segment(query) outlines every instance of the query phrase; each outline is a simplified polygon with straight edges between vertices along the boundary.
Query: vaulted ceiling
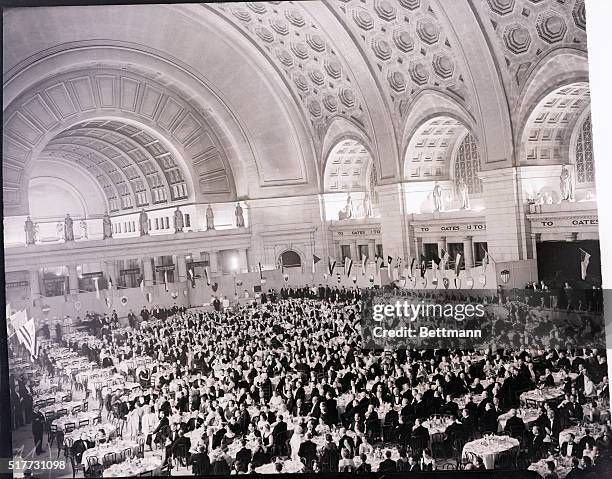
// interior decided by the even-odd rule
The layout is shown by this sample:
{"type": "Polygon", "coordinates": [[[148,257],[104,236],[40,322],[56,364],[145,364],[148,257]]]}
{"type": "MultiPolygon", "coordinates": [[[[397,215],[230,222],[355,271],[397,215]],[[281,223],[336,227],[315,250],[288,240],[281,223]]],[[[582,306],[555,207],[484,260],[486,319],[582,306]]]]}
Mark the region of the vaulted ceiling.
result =
{"type": "MultiPolygon", "coordinates": [[[[496,168],[522,163],[531,153],[520,147],[525,132],[538,130],[533,126],[552,94],[561,96],[568,85],[583,85],[588,81],[584,0],[318,0],[305,2],[256,2],[217,4],[66,7],[7,10],[4,14],[4,146],[3,157],[5,214],[28,213],[28,181],[48,176],[50,163],[90,175],[98,183],[100,200],[109,211],[118,212],[160,204],[225,201],[241,197],[269,197],[354,188],[357,175],[362,185],[372,162],[380,183],[447,177],[453,148],[467,130],[477,139],[483,169],[496,168]],[[329,153],[344,142],[361,153],[327,162],[329,153]],[[434,166],[428,175],[422,165],[430,160],[434,166]]],[[[588,86],[579,90],[582,102],[575,110],[577,119],[588,109],[588,86]]]]}

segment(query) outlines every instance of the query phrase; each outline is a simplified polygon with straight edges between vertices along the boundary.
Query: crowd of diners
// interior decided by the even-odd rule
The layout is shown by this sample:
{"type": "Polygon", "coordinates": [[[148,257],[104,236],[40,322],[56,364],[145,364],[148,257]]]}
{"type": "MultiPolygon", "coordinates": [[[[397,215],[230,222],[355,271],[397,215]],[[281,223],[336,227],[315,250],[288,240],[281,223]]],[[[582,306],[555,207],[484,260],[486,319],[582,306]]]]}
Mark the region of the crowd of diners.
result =
{"type": "MultiPolygon", "coordinates": [[[[196,474],[254,473],[261,465],[272,464],[275,471],[284,472],[283,461],[301,462],[300,472],[369,472],[376,461],[376,470],[388,472],[449,468],[484,469],[479,456],[467,465],[461,453],[465,443],[489,434],[498,434],[498,416],[509,413],[502,433],[520,440],[519,468],[555,453],[575,457],[574,478],[611,470],[612,436],[609,425],[575,444],[559,443],[559,434],[570,425],[583,422],[583,405],[606,409],[609,399],[606,356],[603,349],[526,348],[474,350],[437,349],[380,351],[364,349],[360,332],[362,290],[319,286],[271,291],[252,303],[223,309],[143,308],[139,315],[132,314],[129,328],[99,327],[91,332],[102,340],[81,344],[79,352],[105,368],[117,368],[128,359],[145,356],[152,359],[147,365],[128,370],[128,375],[142,386],[137,393],[129,394],[104,386],[90,399],[98,402],[102,416],[120,421],[123,437],[146,437],[146,448],[163,450],[166,464],[177,460],[196,474]],[[555,385],[564,392],[561,401],[543,403],[533,427],[528,427],[518,413],[521,392],[555,385]],[[446,424],[435,440],[426,425],[433,420],[446,424]]],[[[26,381],[15,380],[11,393],[16,427],[32,419],[31,389],[26,381]]],[[[41,366],[53,372],[53,363],[44,349],[38,360],[41,366]]],[[[75,442],[80,454],[93,442],[75,442]]],[[[547,476],[555,479],[554,463],[547,476]]],[[[514,305],[507,314],[516,314],[514,305]]]]}

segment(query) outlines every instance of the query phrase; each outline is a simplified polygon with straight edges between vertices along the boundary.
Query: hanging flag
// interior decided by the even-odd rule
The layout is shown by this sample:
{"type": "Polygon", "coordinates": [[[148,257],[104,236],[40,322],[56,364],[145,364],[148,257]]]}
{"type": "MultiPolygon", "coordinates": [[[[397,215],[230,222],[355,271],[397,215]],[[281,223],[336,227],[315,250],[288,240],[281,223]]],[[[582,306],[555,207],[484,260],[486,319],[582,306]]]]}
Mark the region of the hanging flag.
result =
{"type": "Polygon", "coordinates": [[[145,279],[141,278],[139,287],[140,287],[141,292],[144,296],[145,293],[144,292],[144,287],[145,285],[144,280],[145,279]]]}
{"type": "Polygon", "coordinates": [[[328,257],[328,269],[330,277],[332,275],[335,268],[336,263],[335,259],[332,264],[331,258],[328,257]]]}
{"type": "Polygon", "coordinates": [[[11,335],[14,334],[22,327],[27,323],[27,314],[25,309],[21,311],[15,311],[12,315],[8,316],[7,325],[11,327],[12,329],[11,335]]]}
{"type": "Polygon", "coordinates": [[[111,278],[110,274],[108,277],[107,284],[108,291],[111,291],[113,286],[112,276],[111,278]]]}
{"type": "Polygon", "coordinates": [[[350,276],[351,271],[353,262],[351,258],[346,257],[344,261],[344,268],[345,274],[346,276],[350,276]]]}
{"type": "Polygon", "coordinates": [[[441,264],[440,265],[440,269],[445,272],[450,257],[449,253],[443,249],[441,250],[442,258],[438,260],[441,264]]]}
{"type": "Polygon", "coordinates": [[[580,262],[581,270],[581,276],[582,280],[585,280],[587,275],[587,271],[589,264],[591,255],[583,249],[579,248],[581,258],[580,262]]]}
{"type": "Polygon", "coordinates": [[[455,261],[455,271],[456,277],[458,277],[462,265],[463,257],[460,253],[457,253],[455,261]]]}
{"type": "Polygon", "coordinates": [[[320,260],[321,259],[317,256],[313,254],[312,271],[313,274],[315,274],[316,270],[316,265],[320,260]]]}
{"type": "Polygon", "coordinates": [[[362,258],[362,263],[361,267],[362,275],[365,275],[366,273],[366,263],[368,258],[367,255],[364,255],[362,258]]]}
{"type": "Polygon", "coordinates": [[[485,248],[481,246],[482,250],[484,251],[484,255],[482,261],[483,271],[486,271],[487,267],[489,263],[489,255],[486,249],[483,249],[485,248]]]}
{"type": "Polygon", "coordinates": [[[393,260],[392,256],[388,255],[387,257],[387,261],[388,265],[391,265],[393,260]]]}
{"type": "Polygon", "coordinates": [[[31,356],[36,357],[37,355],[37,343],[36,339],[34,319],[32,318],[25,322],[17,331],[17,336],[20,341],[29,351],[31,356]]]}
{"type": "Polygon", "coordinates": [[[204,270],[204,272],[206,280],[207,285],[210,286],[211,284],[208,269],[208,267],[205,267],[204,270]]]}
{"type": "Polygon", "coordinates": [[[284,265],[282,255],[280,258],[280,266],[281,272],[283,275],[284,277],[284,265]]]}
{"type": "Polygon", "coordinates": [[[436,276],[436,272],[437,272],[438,265],[434,259],[431,260],[432,266],[433,275],[436,276]]]}
{"type": "Polygon", "coordinates": [[[164,271],[164,281],[165,291],[167,292],[169,291],[168,286],[168,271],[164,271]]]}
{"type": "Polygon", "coordinates": [[[99,279],[98,277],[94,277],[93,279],[96,293],[96,297],[99,301],[100,297],[99,284],[99,279]]]}
{"type": "Polygon", "coordinates": [[[415,259],[417,258],[412,257],[410,261],[410,264],[408,272],[410,280],[411,279],[414,277],[414,267],[415,259]]]}
{"type": "Polygon", "coordinates": [[[420,270],[421,278],[423,278],[425,277],[426,269],[426,257],[423,255],[421,255],[421,259],[420,270]]]}
{"type": "Polygon", "coordinates": [[[192,288],[195,288],[196,285],[195,281],[195,277],[194,273],[193,268],[189,268],[188,271],[189,276],[190,276],[192,288]]]}

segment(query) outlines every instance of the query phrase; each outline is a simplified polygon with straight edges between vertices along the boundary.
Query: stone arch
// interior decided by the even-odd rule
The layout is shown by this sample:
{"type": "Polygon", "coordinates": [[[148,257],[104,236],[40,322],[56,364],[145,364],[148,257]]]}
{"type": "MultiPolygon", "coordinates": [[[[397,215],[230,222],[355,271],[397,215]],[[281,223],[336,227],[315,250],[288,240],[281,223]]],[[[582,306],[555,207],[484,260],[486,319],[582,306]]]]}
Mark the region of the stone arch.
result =
{"type": "Polygon", "coordinates": [[[300,253],[293,249],[287,249],[281,253],[278,258],[279,264],[282,264],[284,268],[288,268],[301,267],[303,263],[300,253]]]}

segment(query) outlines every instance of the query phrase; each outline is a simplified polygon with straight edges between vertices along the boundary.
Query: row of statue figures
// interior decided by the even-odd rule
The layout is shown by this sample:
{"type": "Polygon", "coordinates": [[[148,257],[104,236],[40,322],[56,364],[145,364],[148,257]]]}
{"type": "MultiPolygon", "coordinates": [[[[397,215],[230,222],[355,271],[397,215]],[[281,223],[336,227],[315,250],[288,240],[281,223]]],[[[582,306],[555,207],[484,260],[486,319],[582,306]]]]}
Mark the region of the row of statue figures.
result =
{"type": "Polygon", "coordinates": [[[354,206],[350,193],[347,194],[347,200],[345,206],[338,212],[338,219],[341,220],[363,218],[369,218],[374,216],[370,191],[366,191],[363,199],[360,205],[354,206]]]}
{"type": "MultiPolygon", "coordinates": [[[[471,210],[468,186],[464,178],[459,178],[456,188],[456,196],[459,201],[460,209],[465,210],[471,210]]],[[[438,182],[435,182],[431,195],[433,203],[433,212],[440,212],[445,210],[444,203],[443,192],[438,182]]]]}
{"type": "MultiPolygon", "coordinates": [[[[58,235],[63,238],[65,242],[74,241],[73,220],[69,214],[66,214],[63,223],[57,223],[57,229],[58,235]]],[[[30,216],[27,216],[24,227],[27,245],[35,245],[39,229],[39,225],[31,220],[30,216]]],[[[182,233],[185,226],[184,215],[178,206],[174,212],[173,224],[175,233],[182,233]]],[[[139,218],[139,228],[140,236],[145,236],[149,234],[149,222],[148,215],[143,207],[140,213],[139,218]]],[[[107,211],[102,218],[103,230],[103,239],[111,239],[113,236],[113,231],[111,218],[107,211]]],[[[235,209],[235,223],[236,227],[241,228],[245,227],[245,223],[243,209],[238,202],[235,209]]],[[[206,230],[215,230],[214,214],[213,207],[209,204],[206,211],[206,230]]],[[[81,238],[87,238],[87,224],[83,219],[80,223],[81,231],[81,238]]]]}

